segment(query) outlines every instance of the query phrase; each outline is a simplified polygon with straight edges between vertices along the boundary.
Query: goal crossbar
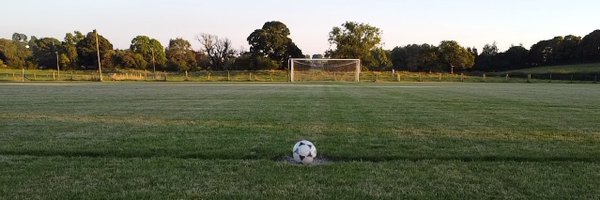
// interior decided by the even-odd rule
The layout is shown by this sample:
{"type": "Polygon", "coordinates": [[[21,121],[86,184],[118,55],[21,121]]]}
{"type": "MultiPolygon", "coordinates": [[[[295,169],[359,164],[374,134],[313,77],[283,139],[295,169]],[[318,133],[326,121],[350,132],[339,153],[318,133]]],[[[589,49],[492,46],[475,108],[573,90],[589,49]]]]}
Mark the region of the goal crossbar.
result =
{"type": "MultiPolygon", "coordinates": [[[[361,60],[359,59],[321,59],[299,58],[292,58],[288,60],[288,63],[290,71],[290,82],[294,82],[295,81],[294,77],[295,73],[295,63],[298,61],[348,61],[349,63],[333,65],[328,67],[338,67],[342,66],[355,65],[354,74],[354,81],[359,83],[360,79],[361,65],[361,60]]],[[[317,65],[310,64],[306,64],[313,67],[317,67],[317,65]]]]}

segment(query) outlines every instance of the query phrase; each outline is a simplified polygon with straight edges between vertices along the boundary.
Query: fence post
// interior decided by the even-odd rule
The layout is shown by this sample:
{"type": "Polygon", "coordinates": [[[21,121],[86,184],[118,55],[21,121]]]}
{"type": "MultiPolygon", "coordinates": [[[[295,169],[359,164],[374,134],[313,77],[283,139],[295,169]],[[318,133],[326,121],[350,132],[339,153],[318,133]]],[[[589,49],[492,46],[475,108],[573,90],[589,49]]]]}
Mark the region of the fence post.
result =
{"type": "Polygon", "coordinates": [[[54,75],[56,75],[54,71],[52,74],[53,80],[56,80],[56,76],[54,75]]]}
{"type": "Polygon", "coordinates": [[[207,80],[210,81],[211,79],[211,73],[209,70],[207,73],[207,80]]]}
{"type": "Polygon", "coordinates": [[[253,81],[252,78],[252,72],[250,72],[249,75],[249,81],[253,81]]]}
{"type": "Polygon", "coordinates": [[[398,83],[399,82],[401,82],[401,78],[400,73],[396,73],[398,83]]]}
{"type": "Polygon", "coordinates": [[[531,83],[531,79],[532,75],[530,74],[528,74],[527,79],[527,83],[531,83]]]}
{"type": "Polygon", "coordinates": [[[461,82],[464,82],[464,75],[462,72],[460,75],[461,82]]]}
{"type": "Polygon", "coordinates": [[[571,83],[573,83],[574,75],[575,74],[571,74],[570,84],[571,83]]]}
{"type": "Polygon", "coordinates": [[[422,82],[422,75],[420,71],[419,74],[419,82],[422,82]]]}
{"type": "Polygon", "coordinates": [[[228,69],[227,74],[227,81],[231,81],[230,75],[230,71],[228,69]]]}
{"type": "Polygon", "coordinates": [[[442,81],[442,73],[437,74],[439,75],[438,79],[440,80],[438,81],[442,81]]]}
{"type": "Polygon", "coordinates": [[[483,73],[483,81],[487,80],[486,79],[486,75],[487,74],[483,73]]]}
{"type": "Polygon", "coordinates": [[[509,79],[509,74],[507,72],[505,80],[508,81],[509,79]]]}
{"type": "Polygon", "coordinates": [[[23,67],[22,70],[22,82],[25,82],[25,71],[23,67]]]}

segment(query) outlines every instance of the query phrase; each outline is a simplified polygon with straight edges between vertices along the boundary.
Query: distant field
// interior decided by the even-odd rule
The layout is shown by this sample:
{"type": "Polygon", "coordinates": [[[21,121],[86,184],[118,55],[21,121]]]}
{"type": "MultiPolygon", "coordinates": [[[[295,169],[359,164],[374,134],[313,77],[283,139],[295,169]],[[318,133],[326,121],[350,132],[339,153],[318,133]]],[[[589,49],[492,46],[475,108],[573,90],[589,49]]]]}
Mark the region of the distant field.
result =
{"type": "Polygon", "coordinates": [[[189,198],[210,199],[378,199],[383,198],[414,199],[506,199],[600,199],[600,86],[593,84],[420,83],[391,84],[288,84],[213,83],[205,84],[175,83],[110,83],[0,83],[0,197],[7,199],[173,199],[189,198]],[[294,165],[283,161],[290,155],[293,144],[300,139],[310,139],[317,145],[319,156],[329,161],[323,165],[308,167],[294,165]]]}
{"type": "Polygon", "coordinates": [[[502,73],[515,73],[536,74],[543,74],[552,73],[561,74],[584,73],[600,73],[600,63],[595,63],[591,64],[569,65],[539,67],[507,71],[502,73]]]}

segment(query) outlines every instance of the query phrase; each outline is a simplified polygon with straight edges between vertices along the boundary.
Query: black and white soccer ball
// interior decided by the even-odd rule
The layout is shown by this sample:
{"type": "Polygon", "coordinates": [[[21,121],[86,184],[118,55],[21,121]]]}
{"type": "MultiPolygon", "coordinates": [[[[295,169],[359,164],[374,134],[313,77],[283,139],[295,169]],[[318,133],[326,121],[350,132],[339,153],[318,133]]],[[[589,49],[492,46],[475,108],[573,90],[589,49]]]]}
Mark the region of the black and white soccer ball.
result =
{"type": "Polygon", "coordinates": [[[317,155],[317,151],[315,146],[312,142],[305,140],[303,140],[296,143],[293,148],[293,155],[294,161],[307,165],[312,164],[314,160],[317,155]]]}

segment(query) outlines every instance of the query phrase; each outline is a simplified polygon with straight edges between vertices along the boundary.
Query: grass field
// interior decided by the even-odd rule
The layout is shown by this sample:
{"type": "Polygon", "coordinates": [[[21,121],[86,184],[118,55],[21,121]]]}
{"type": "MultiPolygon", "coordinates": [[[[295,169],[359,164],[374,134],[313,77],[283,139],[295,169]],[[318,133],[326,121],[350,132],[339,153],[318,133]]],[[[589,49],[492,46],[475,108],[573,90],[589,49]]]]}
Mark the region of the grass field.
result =
{"type": "Polygon", "coordinates": [[[567,65],[550,66],[538,67],[515,70],[499,73],[501,74],[512,73],[535,74],[546,74],[550,73],[561,74],[584,73],[600,73],[600,63],[594,63],[590,64],[567,65]]]}
{"type": "Polygon", "coordinates": [[[280,84],[218,83],[202,84],[180,83],[0,83],[0,199],[7,199],[344,199],[507,199],[600,199],[600,86],[595,84],[430,83],[378,84],[280,84]],[[301,139],[308,139],[314,142],[321,157],[329,161],[321,165],[308,167],[295,165],[285,161],[294,143],[301,139]]]}

